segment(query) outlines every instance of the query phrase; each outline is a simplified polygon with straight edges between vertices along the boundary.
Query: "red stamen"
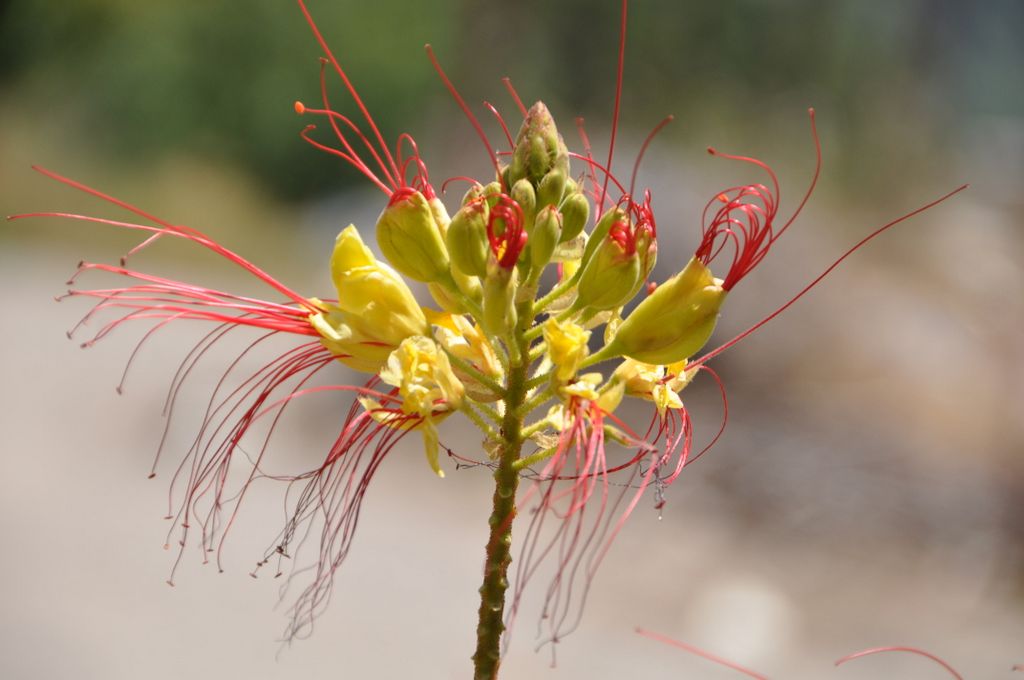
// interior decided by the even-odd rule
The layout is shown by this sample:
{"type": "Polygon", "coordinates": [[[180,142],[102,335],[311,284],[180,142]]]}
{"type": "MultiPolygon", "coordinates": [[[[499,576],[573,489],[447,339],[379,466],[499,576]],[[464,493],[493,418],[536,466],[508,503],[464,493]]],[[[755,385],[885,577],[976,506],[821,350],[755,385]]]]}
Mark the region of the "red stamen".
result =
{"type": "MultiPolygon", "coordinates": [[[[8,220],[36,217],[58,217],[99,223],[152,233],[155,237],[168,235],[186,239],[205,247],[251,273],[266,284],[293,301],[313,312],[317,311],[316,307],[306,299],[283,284],[252,263],[236,253],[222,246],[198,230],[182,225],[173,225],[128,204],[89,187],[34,165],[36,171],[69,186],[117,205],[155,222],[162,227],[156,227],[67,213],[51,212],[40,212],[9,216],[8,220]]],[[[154,238],[149,238],[143,244],[151,243],[154,238]]],[[[138,247],[131,252],[138,251],[138,247]]]]}
{"type": "Polygon", "coordinates": [[[635,632],[650,639],[676,647],[690,653],[741,673],[757,680],[767,680],[767,677],[745,667],[690,644],[679,641],[641,627],[636,627],[635,632]]]}
{"type": "Polygon", "coordinates": [[[300,8],[318,43],[333,67],[341,79],[375,136],[379,145],[390,165],[394,178],[400,175],[398,168],[377,126],[358,93],[330,49],[308,10],[303,0],[297,0],[300,8]]]}
{"type": "Polygon", "coordinates": [[[511,269],[516,263],[527,241],[527,235],[523,225],[524,219],[522,209],[516,201],[504,194],[500,194],[496,205],[490,209],[487,227],[487,234],[492,252],[498,260],[498,265],[505,269],[511,269]],[[501,229],[500,234],[496,227],[500,225],[501,229]]]}
{"type": "Polygon", "coordinates": [[[630,196],[634,194],[635,180],[643,157],[649,145],[656,135],[666,126],[674,120],[674,115],[668,115],[660,122],[655,126],[645,139],[642,145],[635,161],[631,176],[629,191],[630,196]]]}
{"type": "MultiPolygon", "coordinates": [[[[616,78],[616,87],[608,156],[606,166],[611,172],[613,156],[619,118],[623,80],[627,21],[627,10],[628,0],[622,0],[621,7],[620,39],[616,78]]],[[[601,193],[598,212],[600,217],[607,194],[609,174],[606,174],[601,193]]]]}
{"type": "Polygon", "coordinates": [[[490,110],[497,120],[501,127],[506,137],[506,139],[510,147],[514,149],[514,140],[502,116],[495,106],[484,100],[484,106],[490,110]]]}
{"type": "Polygon", "coordinates": [[[528,115],[528,111],[519,95],[513,86],[510,77],[503,77],[502,81],[515,103],[521,114],[524,118],[528,115]]]}
{"type": "Polygon", "coordinates": [[[950,673],[950,675],[958,680],[963,680],[962,676],[949,664],[940,658],[924,650],[912,647],[900,646],[888,646],[886,647],[872,648],[848,655],[836,661],[834,665],[838,666],[851,660],[870,655],[883,652],[905,652],[915,654],[930,659],[941,666],[950,673]]]}
{"type": "Polygon", "coordinates": [[[880,227],[862,239],[844,253],[819,275],[785,303],[763,319],[733,338],[688,364],[687,368],[702,365],[722,352],[736,344],[778,316],[801,298],[836,268],[848,257],[872,240],[889,229],[949,199],[956,194],[966,189],[970,185],[964,184],[950,192],[880,227]]]}
{"type": "Polygon", "coordinates": [[[725,289],[730,290],[759,264],[774,243],[801,213],[816,185],[820,173],[822,161],[820,141],[816,127],[814,109],[809,109],[812,137],[815,146],[816,162],[813,177],[808,189],[792,215],[780,229],[775,230],[774,223],[780,202],[780,191],[777,177],[768,165],[754,158],[721,153],[709,147],[710,154],[755,165],[769,174],[773,190],[769,191],[763,184],[756,184],[733,187],[717,195],[706,204],[702,217],[703,231],[702,240],[694,255],[706,265],[715,259],[729,241],[734,245],[733,258],[723,283],[725,289]],[[712,209],[716,202],[725,205],[712,209]],[[708,222],[709,211],[715,216],[708,222]]]}
{"type": "Polygon", "coordinates": [[[434,53],[432,47],[428,44],[425,49],[431,62],[445,86],[453,97],[458,105],[466,116],[484,145],[499,177],[501,173],[498,159],[478,120],[469,108],[442,68],[434,53]]]}

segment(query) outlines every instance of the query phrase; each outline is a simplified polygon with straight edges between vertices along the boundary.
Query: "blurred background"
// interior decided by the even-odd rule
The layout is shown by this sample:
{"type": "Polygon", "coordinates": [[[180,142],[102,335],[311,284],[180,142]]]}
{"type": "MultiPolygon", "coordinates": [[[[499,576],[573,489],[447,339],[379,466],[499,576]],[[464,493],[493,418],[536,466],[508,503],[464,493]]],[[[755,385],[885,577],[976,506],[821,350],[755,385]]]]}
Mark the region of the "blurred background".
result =
{"type": "MultiPolygon", "coordinates": [[[[660,235],[659,281],[678,270],[696,246],[704,201],[729,185],[765,180],[749,167],[706,155],[705,146],[762,158],[779,173],[785,216],[809,183],[815,157],[805,108],[815,106],[825,155],[823,175],[808,208],[767,260],[731,294],[715,338],[720,343],[773,311],[870,230],[969,181],[972,188],[868,245],[783,316],[715,361],[729,393],[729,426],[717,446],[673,486],[661,522],[651,500],[640,504],[596,578],[582,626],[559,645],[557,668],[531,638],[544,585],[529,596],[503,670],[507,678],[734,678],[736,673],[634,634],[637,624],[702,647],[777,678],[940,678],[944,672],[924,659],[881,654],[834,670],[831,662],[847,653],[876,645],[915,645],[941,655],[968,678],[1012,677],[1011,666],[1024,661],[1024,204],[1024,4],[1019,2],[742,0],[708,3],[649,0],[631,5],[616,171],[627,178],[644,136],[668,113],[676,115],[643,159],[637,183],[652,189],[660,235]]],[[[370,490],[352,555],[339,573],[334,601],[312,638],[281,650],[276,642],[285,620],[273,579],[250,580],[247,573],[281,522],[277,495],[254,496],[229,540],[224,575],[189,551],[172,589],[164,585],[174,557],[164,550],[166,487],[176,461],[169,455],[153,481],[146,478],[164,422],[159,413],[173,372],[203,328],[168,328],[137,358],[122,396],[113,390],[144,326],[126,327],[84,353],[63,335],[87,309],[76,301],[53,304],[79,259],[114,263],[134,240],[108,227],[37,219],[0,226],[2,366],[0,486],[0,676],[7,678],[467,678],[490,491],[486,469],[453,470],[442,482],[430,475],[415,437],[391,456],[370,490]]],[[[0,213],[64,209],[123,220],[127,214],[30,171],[38,163],[170,219],[202,229],[306,294],[330,296],[327,259],[337,230],[352,221],[369,234],[383,200],[357,173],[300,141],[292,101],[317,102],[319,50],[293,2],[0,1],[0,213]]],[[[493,101],[515,127],[515,109],[499,80],[509,75],[525,100],[546,100],[571,147],[579,149],[572,118],[583,115],[599,159],[608,149],[619,24],[617,2],[310,1],[311,10],[387,137],[413,133],[436,183],[454,174],[487,177],[488,157],[423,55],[428,41],[496,143],[501,133],[480,102],[493,101]]],[[[273,442],[276,460],[308,467],[334,438],[345,400],[321,395],[304,402],[273,442]]],[[[224,262],[163,242],[134,261],[138,268],[247,295],[267,295],[258,283],[224,262]]],[[[200,408],[232,355],[211,356],[171,427],[171,452],[189,444],[200,408]]],[[[699,380],[684,393],[702,446],[718,429],[722,408],[713,381],[699,380]]],[[[443,438],[460,453],[477,454],[475,434],[448,422],[443,438]]],[[[334,108],[355,115],[353,104],[332,78],[334,108]]],[[[355,380],[339,365],[332,381],[355,380]]]]}

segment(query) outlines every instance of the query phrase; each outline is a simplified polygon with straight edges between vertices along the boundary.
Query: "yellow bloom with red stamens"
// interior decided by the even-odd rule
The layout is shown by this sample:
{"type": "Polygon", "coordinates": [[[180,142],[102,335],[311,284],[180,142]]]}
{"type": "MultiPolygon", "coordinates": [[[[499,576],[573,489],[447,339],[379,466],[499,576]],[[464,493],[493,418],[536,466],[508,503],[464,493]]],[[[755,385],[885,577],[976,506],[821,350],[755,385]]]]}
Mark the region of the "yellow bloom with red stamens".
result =
{"type": "Polygon", "coordinates": [[[420,335],[405,339],[390,355],[379,375],[384,382],[398,388],[402,413],[421,419],[409,422],[422,431],[427,459],[431,467],[439,477],[445,476],[439,465],[439,447],[436,423],[460,407],[466,390],[452,370],[447,356],[432,339],[420,335]]]}
{"type": "Polygon", "coordinates": [[[645,363],[665,365],[677,362],[696,353],[708,340],[717,322],[718,313],[726,295],[721,280],[714,277],[709,269],[697,259],[693,257],[683,271],[655,289],[620,325],[607,350],[645,363]]]}
{"type": "Polygon", "coordinates": [[[310,316],[310,323],[321,335],[323,344],[334,352],[343,363],[365,372],[376,372],[395,348],[405,339],[411,336],[429,334],[429,326],[423,311],[402,278],[386,264],[379,262],[362,240],[354,226],[350,225],[337,236],[330,264],[332,278],[338,292],[338,302],[315,302],[324,311],[310,316]]]}
{"type": "Polygon", "coordinates": [[[669,365],[654,365],[626,358],[613,374],[612,380],[622,385],[626,395],[651,401],[655,404],[659,413],[663,415],[667,409],[678,409],[683,407],[679,394],[690,382],[699,370],[699,366],[686,370],[687,361],[685,359],[669,365]]]}
{"type": "MultiPolygon", "coordinates": [[[[804,206],[806,196],[788,221],[778,225],[779,184],[773,171],[758,159],[710,152],[766,171],[771,184],[737,185],[716,195],[704,209],[700,242],[685,269],[649,293],[624,320],[623,309],[644,288],[658,258],[658,237],[649,191],[634,192],[636,168],[654,132],[643,142],[628,183],[614,177],[613,153],[622,82],[624,43],[620,43],[618,78],[607,160],[596,161],[581,120],[576,125],[584,148],[570,154],[547,107],[539,102],[527,110],[510,83],[506,83],[524,121],[514,141],[498,108],[487,104],[505,133],[507,148],[497,150],[430,50],[430,60],[483,141],[493,167],[481,181],[459,174],[471,185],[453,221],[433,188],[415,140],[406,132],[388,142],[300,0],[299,4],[324,54],[319,108],[296,103],[296,112],[326,121],[335,141],[318,142],[312,124],[300,133],[308,143],[347,162],[388,197],[376,226],[376,240],[391,266],[377,259],[351,224],[338,235],[329,263],[337,300],[304,296],[200,231],[169,222],[77,182],[42,172],[139,216],[144,224],[64,213],[38,213],[130,229],[146,237],[117,266],[83,262],[73,278],[90,270],[129,280],[115,287],[68,291],[95,301],[80,325],[103,314],[114,314],[85,344],[93,343],[130,320],[146,319],[155,325],[141,340],[175,319],[202,320],[216,325],[187,355],[172,384],[167,411],[173,412],[182,382],[211,356],[208,349],[239,327],[260,331],[219,379],[200,426],[171,486],[182,491],[173,525],[182,552],[195,536],[204,556],[217,551],[250,484],[258,479],[286,481],[289,517],[258,566],[312,536],[320,537],[315,564],[299,569],[313,577],[295,603],[287,637],[302,636],[330,598],[333,575],[348,553],[364,496],[382,461],[404,436],[419,431],[431,469],[440,477],[438,424],[458,409],[484,434],[483,452],[496,483],[481,597],[475,677],[496,678],[501,636],[510,629],[522,589],[544,559],[558,557],[543,613],[552,643],[577,624],[586,589],[573,584],[576,578],[591,579],[623,523],[649,488],[659,509],[664,491],[691,461],[694,426],[679,394],[702,369],[723,388],[708,361],[773,318],[811,289],[821,277],[750,329],[688,363],[710,337],[726,294],[756,267],[804,206]],[[312,468],[278,472],[264,459],[267,441],[286,407],[305,396],[330,391],[353,395],[332,444],[312,468]],[[276,302],[191,284],[127,268],[127,258],[162,237],[181,239],[213,252],[275,291],[276,302]],[[531,496],[533,505],[512,606],[505,609],[512,521],[531,496]],[[646,428],[633,428],[613,413],[626,395],[652,403],[657,412],[646,428]],[[296,343],[251,372],[246,367],[261,342],[275,336],[296,343]],[[338,74],[355,109],[348,113],[332,109],[325,78],[328,67],[338,74]],[[372,375],[362,387],[321,380],[337,361],[372,375]],[[424,283],[444,313],[421,308],[402,276],[424,283]],[[527,493],[516,493],[522,471],[540,466],[527,493]],[[558,264],[558,281],[542,293],[549,264],[558,264]],[[591,355],[588,343],[603,325],[604,346],[591,355]],[[729,266],[713,276],[709,267],[724,251],[729,266]],[[606,455],[606,443],[633,450],[626,457],[606,455]],[[622,358],[615,371],[596,372],[603,361],[622,358]],[[584,163],[583,173],[571,177],[569,156],[584,163]],[[627,473],[626,483],[612,484],[610,474],[627,473]],[[247,446],[263,430],[263,446],[247,446]],[[586,231],[592,210],[598,223],[586,231]],[[550,539],[540,534],[558,523],[550,539]],[[527,441],[539,450],[524,453],[527,441]]],[[[868,240],[946,197],[882,226],[837,260],[823,275],[868,240]]],[[[820,168],[820,150],[812,114],[812,130],[820,168]]]]}

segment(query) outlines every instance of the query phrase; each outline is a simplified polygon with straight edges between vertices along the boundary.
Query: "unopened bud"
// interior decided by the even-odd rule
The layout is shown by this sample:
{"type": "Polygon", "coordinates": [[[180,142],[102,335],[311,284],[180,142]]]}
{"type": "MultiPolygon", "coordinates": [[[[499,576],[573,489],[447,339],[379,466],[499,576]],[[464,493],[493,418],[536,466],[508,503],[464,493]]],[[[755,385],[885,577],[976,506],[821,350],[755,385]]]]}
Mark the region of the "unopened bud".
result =
{"type": "Polygon", "coordinates": [[[640,278],[640,259],[635,251],[630,252],[614,239],[606,237],[585,266],[578,285],[578,295],[575,307],[579,309],[589,308],[600,311],[613,309],[622,305],[634,295],[640,278]]]}
{"type": "Polygon", "coordinates": [[[400,189],[393,194],[391,200],[379,217],[376,230],[378,244],[381,250],[396,269],[412,279],[424,282],[441,280],[449,271],[449,258],[442,233],[427,199],[420,192],[409,189],[400,189]]]}
{"type": "Polygon", "coordinates": [[[515,267],[509,268],[498,266],[496,261],[492,258],[488,273],[483,282],[483,317],[480,321],[483,328],[488,335],[503,335],[516,325],[517,315],[515,307],[515,297],[518,275],[515,267]]]}
{"type": "Polygon", "coordinates": [[[563,225],[563,217],[553,205],[548,205],[539,212],[529,241],[530,251],[533,267],[537,270],[542,270],[551,260],[552,256],[559,241],[563,225]]]}
{"type": "Polygon", "coordinates": [[[478,183],[473,183],[464,195],[461,204],[463,206],[479,199],[484,195],[484,186],[478,183]]]}
{"type": "Polygon", "coordinates": [[[561,204],[566,182],[566,175],[562,170],[555,168],[548,172],[542,179],[537,188],[537,205],[538,209],[542,208],[549,205],[558,206],[561,204]]]}
{"type": "Polygon", "coordinates": [[[486,200],[479,199],[463,206],[455,215],[449,224],[446,236],[447,249],[455,270],[473,276],[485,276],[488,256],[490,248],[487,232],[488,209],[486,200]]]}
{"type": "Polygon", "coordinates": [[[538,186],[543,177],[554,167],[568,173],[568,152],[549,111],[542,102],[537,102],[529,110],[517,137],[507,179],[512,184],[523,178],[528,179],[534,186],[538,186]]]}
{"type": "Polygon", "coordinates": [[[477,277],[464,274],[454,267],[451,273],[457,290],[452,290],[450,282],[432,282],[427,285],[428,290],[433,298],[444,310],[453,314],[468,314],[471,310],[466,303],[467,298],[478,305],[482,302],[482,287],[477,277]]]}
{"type": "Polygon", "coordinates": [[[482,195],[486,198],[489,209],[496,206],[500,200],[502,193],[502,184],[496,180],[489,183],[483,187],[482,195]]]}
{"type": "Polygon", "coordinates": [[[586,244],[581,260],[581,266],[585,267],[601,244],[605,241],[607,235],[615,223],[621,221],[628,219],[623,211],[618,208],[614,208],[604,213],[598,221],[586,244]]]}
{"type": "Polygon", "coordinates": [[[722,280],[715,278],[703,263],[693,257],[684,270],[656,288],[622,323],[607,350],[648,364],[665,365],[680,361],[696,353],[708,340],[716,324],[719,310],[726,296],[722,280]]]}
{"type": "Polygon", "coordinates": [[[509,196],[519,205],[522,210],[523,216],[523,227],[529,235],[532,232],[537,211],[537,197],[533,186],[527,179],[521,179],[512,186],[509,196]]]}
{"type": "Polygon", "coordinates": [[[582,232],[589,218],[590,205],[585,195],[579,191],[568,196],[563,203],[560,210],[563,220],[560,240],[563,244],[573,239],[582,232]]]}

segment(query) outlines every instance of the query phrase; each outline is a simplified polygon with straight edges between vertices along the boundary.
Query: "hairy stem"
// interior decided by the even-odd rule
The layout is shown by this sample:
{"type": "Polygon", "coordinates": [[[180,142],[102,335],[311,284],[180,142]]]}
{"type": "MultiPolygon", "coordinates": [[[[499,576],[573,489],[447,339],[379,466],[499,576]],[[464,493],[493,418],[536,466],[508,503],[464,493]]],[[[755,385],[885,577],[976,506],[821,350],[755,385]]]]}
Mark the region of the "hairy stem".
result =
{"type": "Polygon", "coordinates": [[[520,408],[526,399],[529,364],[527,343],[524,337],[524,326],[530,323],[529,308],[527,302],[520,316],[521,322],[511,334],[520,360],[510,365],[505,393],[505,412],[501,428],[502,446],[497,468],[494,472],[495,487],[492,512],[489,519],[489,538],[487,543],[483,582],[479,590],[481,596],[477,634],[477,647],[473,656],[475,680],[497,680],[500,664],[500,641],[504,628],[505,597],[508,586],[507,572],[511,559],[512,526],[516,513],[516,498],[519,476],[516,464],[520,456],[523,442],[523,417],[520,408]]]}

